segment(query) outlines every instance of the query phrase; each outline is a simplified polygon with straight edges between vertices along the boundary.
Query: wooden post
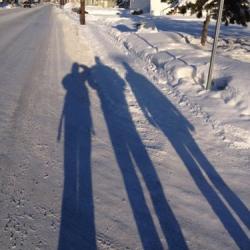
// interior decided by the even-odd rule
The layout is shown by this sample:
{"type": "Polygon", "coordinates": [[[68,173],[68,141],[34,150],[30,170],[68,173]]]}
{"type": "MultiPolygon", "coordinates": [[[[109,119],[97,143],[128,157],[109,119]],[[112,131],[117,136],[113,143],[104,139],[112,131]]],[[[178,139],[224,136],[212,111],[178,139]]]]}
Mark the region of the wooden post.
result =
{"type": "Polygon", "coordinates": [[[211,15],[209,14],[207,14],[206,18],[203,24],[202,34],[201,39],[201,43],[203,47],[207,41],[208,29],[208,28],[210,21],[211,15]]]}
{"type": "Polygon", "coordinates": [[[80,0],[80,23],[81,25],[85,25],[86,21],[85,23],[85,0],[80,0]]]}

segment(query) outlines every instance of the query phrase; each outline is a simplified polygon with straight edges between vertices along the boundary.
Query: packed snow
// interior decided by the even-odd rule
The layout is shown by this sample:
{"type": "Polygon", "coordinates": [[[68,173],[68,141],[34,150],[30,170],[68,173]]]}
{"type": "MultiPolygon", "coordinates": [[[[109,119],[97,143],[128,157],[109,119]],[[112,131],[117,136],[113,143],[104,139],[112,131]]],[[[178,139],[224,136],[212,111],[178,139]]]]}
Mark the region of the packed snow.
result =
{"type": "MultiPolygon", "coordinates": [[[[119,222],[106,232],[103,223],[96,222],[96,226],[106,237],[111,239],[113,249],[153,249],[144,242],[145,238],[152,242],[155,238],[153,232],[150,237],[141,232],[141,219],[136,218],[137,214],[133,198],[140,199],[140,193],[132,191],[133,175],[126,176],[126,170],[135,169],[145,192],[149,207],[155,208],[156,226],[164,248],[186,249],[186,243],[190,249],[234,249],[247,247],[249,235],[247,216],[249,212],[243,203],[248,204],[246,181],[249,172],[248,139],[249,129],[223,124],[218,109],[215,113],[212,109],[222,108],[231,113],[232,107],[225,104],[221,97],[215,98],[212,94],[220,94],[224,87],[217,83],[216,88],[221,90],[206,91],[203,83],[195,69],[205,72],[208,63],[201,62],[208,58],[211,47],[211,41],[205,49],[200,47],[198,35],[183,32],[201,20],[188,21],[187,27],[176,26],[181,30],[164,31],[162,27],[166,25],[166,18],[153,18],[149,16],[137,17],[131,16],[129,12],[120,9],[87,8],[87,25],[80,27],[78,14],[67,11],[69,19],[64,20],[64,23],[72,23],[72,37],[74,33],[91,48],[94,60],[89,67],[90,71],[88,82],[96,83],[95,90],[102,108],[101,114],[95,110],[95,115],[100,117],[96,120],[94,141],[99,144],[96,148],[101,149],[95,155],[94,165],[106,169],[101,171],[118,179],[105,162],[110,166],[113,157],[109,153],[112,148],[122,175],[128,198],[141,239],[141,248],[134,241],[136,233],[130,229],[125,233],[128,223],[128,215],[117,208],[119,222]],[[158,183],[157,176],[146,167],[148,162],[143,153],[144,149],[148,152],[161,179],[163,187],[176,214],[187,241],[183,241],[182,235],[174,232],[172,227],[166,229],[156,204],[161,203],[167,220],[175,220],[162,198],[161,188],[151,186],[152,177],[158,183]],[[239,219],[237,224],[220,201],[220,196],[234,212],[236,204],[241,204],[237,214],[232,213],[239,219]],[[101,127],[102,115],[105,119],[109,138],[103,138],[104,131],[101,127]],[[205,198],[217,219],[213,220],[205,205],[200,203],[205,198]],[[238,190],[243,202],[237,198],[233,202],[231,189],[238,190]],[[221,178],[232,184],[224,193],[223,187],[227,186],[221,178]],[[198,188],[202,198],[193,190],[192,181],[198,188]],[[238,173],[238,180],[230,174],[232,170],[238,173]],[[216,222],[218,218],[225,228],[222,230],[216,222]],[[138,133],[143,143],[136,143],[138,133]],[[171,173],[178,175],[179,179],[171,178],[171,173]],[[185,168],[190,173],[189,178],[184,174],[185,168]],[[197,48],[203,54],[197,58],[197,48]],[[132,158],[132,169],[128,160],[132,158]],[[233,148],[226,148],[227,143],[233,148]],[[232,244],[232,237],[237,246],[232,244]],[[149,171],[145,175],[144,168],[149,171]],[[220,170],[221,176],[215,172],[220,170]],[[111,148],[108,140],[112,142],[111,148]],[[195,202],[197,207],[192,207],[195,202]]],[[[98,182],[105,192],[97,205],[96,214],[97,221],[103,221],[107,197],[111,205],[118,194],[104,183],[107,179],[102,177],[98,182]]],[[[111,218],[117,219],[117,214],[111,210],[111,218]]],[[[175,28],[172,23],[165,29],[175,28]]],[[[93,99],[91,103],[95,106],[97,102],[93,99]]],[[[99,249],[107,249],[103,245],[99,249]]],[[[229,117],[223,114],[222,118],[229,117]]],[[[148,221],[145,216],[142,220],[148,221]]],[[[82,54],[83,61],[85,49],[82,54]]]]}
{"type": "MultiPolygon", "coordinates": [[[[180,106],[189,106],[191,112],[203,117],[204,121],[208,122],[213,128],[215,133],[231,146],[237,148],[250,149],[250,103],[249,99],[250,93],[249,77],[250,55],[249,51],[250,47],[250,41],[249,39],[250,29],[236,25],[232,25],[228,27],[222,27],[218,49],[215,62],[213,80],[214,85],[211,91],[205,90],[212,46],[215,21],[210,25],[209,36],[207,45],[203,47],[200,44],[200,34],[203,20],[192,17],[172,16],[153,17],[149,15],[135,16],[131,15],[128,10],[118,9],[107,9],[88,6],[87,9],[88,13],[87,18],[89,22],[94,22],[98,28],[105,29],[107,33],[116,41],[119,46],[127,50],[127,53],[132,54],[144,61],[149,74],[153,76],[157,82],[161,83],[162,89],[166,87],[178,97],[180,106]]],[[[78,20],[78,15],[71,12],[72,4],[66,4],[65,8],[76,21],[78,20]]]]}
{"type": "MultiPolygon", "coordinates": [[[[79,16],[71,11],[72,5],[66,5],[64,10],[47,5],[40,8],[19,11],[26,14],[18,16],[12,10],[9,17],[10,23],[0,21],[0,27],[6,35],[0,45],[3,64],[1,68],[1,103],[4,111],[0,113],[1,126],[0,189],[0,249],[73,249],[128,250],[151,249],[230,250],[249,249],[250,223],[249,208],[250,200],[249,191],[250,167],[248,125],[247,111],[232,103],[236,77],[241,87],[247,74],[242,68],[248,65],[247,52],[248,30],[233,26],[235,37],[225,28],[216,61],[217,67],[216,74],[224,75],[223,79],[217,76],[216,87],[213,91],[206,91],[204,87],[212,39],[204,49],[198,43],[200,20],[174,17],[131,16],[129,12],[121,9],[88,8],[87,25],[79,25],[79,16]],[[241,50],[244,58],[238,57],[241,50]],[[13,40],[13,34],[19,35],[13,40]]],[[[234,94],[244,103],[246,94],[237,90],[234,94]]]]}

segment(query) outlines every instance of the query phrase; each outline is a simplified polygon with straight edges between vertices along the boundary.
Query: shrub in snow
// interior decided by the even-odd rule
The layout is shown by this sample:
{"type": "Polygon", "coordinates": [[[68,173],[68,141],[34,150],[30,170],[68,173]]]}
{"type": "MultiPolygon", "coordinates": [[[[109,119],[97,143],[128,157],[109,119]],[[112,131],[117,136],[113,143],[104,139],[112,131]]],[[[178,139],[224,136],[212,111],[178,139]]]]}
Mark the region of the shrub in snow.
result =
{"type": "Polygon", "coordinates": [[[121,8],[129,8],[129,0],[117,0],[117,6],[121,8]]]}
{"type": "Polygon", "coordinates": [[[131,13],[133,15],[139,15],[143,14],[143,10],[142,9],[138,9],[136,10],[132,10],[131,13]]]}
{"type": "Polygon", "coordinates": [[[152,21],[146,20],[148,21],[145,21],[141,23],[136,24],[136,26],[138,29],[137,33],[138,32],[158,32],[158,30],[154,22],[152,21]]]}

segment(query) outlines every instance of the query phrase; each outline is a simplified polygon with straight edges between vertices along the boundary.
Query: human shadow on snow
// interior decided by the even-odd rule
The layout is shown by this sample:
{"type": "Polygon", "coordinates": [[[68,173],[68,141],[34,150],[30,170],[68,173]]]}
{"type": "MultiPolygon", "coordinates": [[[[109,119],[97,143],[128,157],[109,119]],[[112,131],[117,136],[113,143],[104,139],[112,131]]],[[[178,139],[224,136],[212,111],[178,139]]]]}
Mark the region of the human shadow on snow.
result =
{"type": "Polygon", "coordinates": [[[93,129],[92,120],[90,110],[90,102],[86,84],[88,73],[85,66],[74,63],[72,66],[72,72],[63,78],[62,84],[66,91],[65,99],[58,132],[58,140],[60,142],[62,130],[64,131],[64,186],[62,202],[60,232],[59,237],[58,250],[70,250],[68,249],[80,250],[85,249],[92,250],[96,250],[96,236],[94,218],[94,208],[92,188],[91,161],[91,136],[93,129]]]}
{"type": "Polygon", "coordinates": [[[126,79],[130,86],[145,116],[149,121],[153,125],[162,131],[166,137],[170,142],[189,172],[192,178],[203,195],[219,219],[234,241],[240,249],[248,249],[250,243],[248,237],[221,198],[220,195],[226,200],[228,204],[241,219],[244,224],[249,228],[250,222],[249,210],[235,193],[230,188],[216,170],[203,153],[191,135],[192,126],[167,98],[146,78],[142,75],[134,71],[127,63],[123,63],[124,67],[126,70],[126,79]],[[205,172],[207,178],[203,176],[205,172]],[[207,177],[211,183],[208,182],[207,177]],[[216,193],[219,192],[220,196],[216,193]]]}
{"type": "MultiPolygon", "coordinates": [[[[164,247],[157,232],[150,210],[147,203],[141,181],[138,176],[139,172],[149,193],[154,209],[169,249],[188,249],[187,245],[180,226],[166,198],[158,175],[136,128],[131,116],[125,96],[125,82],[114,70],[103,64],[100,59],[96,56],[96,64],[90,68],[74,63],[72,67],[72,72],[63,79],[62,83],[66,91],[63,110],[58,129],[58,141],[60,141],[62,130],[64,131],[64,186],[62,202],[61,221],[58,250],[66,250],[70,249],[79,250],[85,249],[96,250],[96,232],[95,225],[91,167],[91,137],[93,133],[93,127],[90,109],[90,102],[86,83],[96,90],[99,98],[115,156],[120,169],[135,221],[142,244],[143,249],[163,249],[164,247]]],[[[197,186],[227,231],[240,249],[246,249],[249,245],[249,239],[226,205],[221,196],[240,218],[245,225],[249,227],[249,211],[243,203],[228,186],[197,145],[190,132],[194,128],[185,118],[155,86],[143,76],[134,71],[128,64],[124,63],[126,71],[126,79],[147,119],[155,126],[163,132],[168,139],[183,162],[197,186]]]]}
{"type": "Polygon", "coordinates": [[[143,249],[163,249],[163,247],[152,218],[152,215],[147,204],[141,182],[138,177],[137,171],[139,171],[149,192],[154,208],[164,234],[168,243],[169,249],[188,249],[187,245],[177,220],[164,194],[158,175],[142,141],[137,131],[128,108],[125,96],[125,82],[115,71],[102,63],[100,59],[96,57],[96,64],[91,69],[91,76],[89,82],[90,86],[95,89],[101,102],[101,105],[116,159],[122,175],[125,187],[142,244],[143,249]]]}

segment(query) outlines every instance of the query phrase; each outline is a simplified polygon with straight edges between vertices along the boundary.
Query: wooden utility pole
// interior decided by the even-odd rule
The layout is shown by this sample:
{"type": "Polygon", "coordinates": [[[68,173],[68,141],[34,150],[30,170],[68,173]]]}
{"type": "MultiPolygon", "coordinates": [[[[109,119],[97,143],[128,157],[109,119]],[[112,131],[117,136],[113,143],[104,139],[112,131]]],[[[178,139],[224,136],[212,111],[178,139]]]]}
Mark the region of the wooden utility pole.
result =
{"type": "Polygon", "coordinates": [[[60,6],[62,9],[65,3],[65,0],[59,0],[60,2],[60,6]]]}
{"type": "Polygon", "coordinates": [[[81,25],[85,25],[86,21],[85,23],[85,0],[80,0],[80,23],[81,25]]]}

